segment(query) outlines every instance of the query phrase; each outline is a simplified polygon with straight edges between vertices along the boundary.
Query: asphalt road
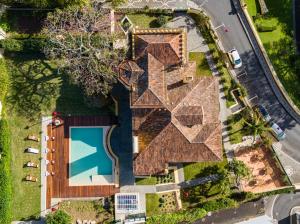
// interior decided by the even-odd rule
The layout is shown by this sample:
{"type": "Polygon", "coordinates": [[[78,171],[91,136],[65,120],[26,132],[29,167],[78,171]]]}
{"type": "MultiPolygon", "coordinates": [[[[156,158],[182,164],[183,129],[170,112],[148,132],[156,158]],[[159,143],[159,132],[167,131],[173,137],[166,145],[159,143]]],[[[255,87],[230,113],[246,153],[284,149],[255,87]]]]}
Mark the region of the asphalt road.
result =
{"type": "MultiPolygon", "coordinates": [[[[237,15],[236,14],[235,8],[231,0],[205,0],[193,0],[198,6],[202,5],[202,9],[210,16],[214,27],[217,32],[226,51],[228,51],[234,48],[237,49],[242,59],[243,64],[243,68],[237,71],[237,77],[242,84],[246,87],[249,95],[249,99],[252,104],[259,104],[264,105],[275,122],[286,132],[287,136],[285,140],[281,142],[283,146],[282,151],[288,155],[288,159],[292,158],[293,162],[294,162],[291,168],[293,174],[291,178],[294,183],[300,183],[300,156],[300,126],[290,115],[277,98],[266,77],[256,56],[237,15]],[[246,71],[246,75],[242,75],[244,71],[246,71]]],[[[287,160],[285,164],[290,164],[287,160]]]]}
{"type": "Polygon", "coordinates": [[[273,207],[273,219],[276,219],[278,222],[278,224],[289,224],[290,222],[290,217],[289,217],[291,209],[296,206],[300,206],[300,193],[295,193],[297,194],[283,194],[278,196],[275,201],[273,207]]]}

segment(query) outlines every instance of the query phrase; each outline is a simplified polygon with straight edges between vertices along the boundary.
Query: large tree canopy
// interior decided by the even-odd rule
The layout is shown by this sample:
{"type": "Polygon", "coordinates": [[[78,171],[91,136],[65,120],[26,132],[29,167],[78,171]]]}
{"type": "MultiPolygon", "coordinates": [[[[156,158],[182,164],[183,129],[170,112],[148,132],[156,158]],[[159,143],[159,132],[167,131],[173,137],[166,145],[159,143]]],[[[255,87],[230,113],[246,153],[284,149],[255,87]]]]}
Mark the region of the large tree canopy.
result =
{"type": "Polygon", "coordinates": [[[84,5],[88,3],[88,0],[2,0],[1,3],[2,3],[9,6],[22,7],[45,8],[54,8],[58,7],[61,8],[71,6],[80,6],[84,5]]]}
{"type": "Polygon", "coordinates": [[[51,58],[60,59],[63,63],[64,68],[75,82],[82,86],[87,95],[95,95],[100,94],[107,95],[110,91],[117,78],[116,68],[125,56],[125,49],[114,49],[113,44],[117,37],[116,34],[111,34],[110,21],[109,12],[101,7],[101,5],[95,3],[90,6],[86,6],[82,8],[70,8],[62,10],[58,10],[48,15],[43,32],[47,37],[49,42],[44,50],[46,55],[51,58]]]}

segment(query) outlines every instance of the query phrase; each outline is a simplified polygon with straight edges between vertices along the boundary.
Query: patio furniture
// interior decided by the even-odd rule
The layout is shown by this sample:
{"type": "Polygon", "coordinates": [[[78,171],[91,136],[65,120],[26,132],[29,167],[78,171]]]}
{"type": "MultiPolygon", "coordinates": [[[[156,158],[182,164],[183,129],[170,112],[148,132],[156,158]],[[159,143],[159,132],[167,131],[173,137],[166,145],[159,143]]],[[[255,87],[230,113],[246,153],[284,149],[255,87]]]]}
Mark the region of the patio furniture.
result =
{"type": "Polygon", "coordinates": [[[27,175],[25,179],[27,181],[33,182],[37,182],[38,180],[39,179],[31,175],[27,175]]]}
{"type": "Polygon", "coordinates": [[[34,148],[28,147],[30,148],[25,149],[25,152],[29,153],[38,154],[39,154],[39,150],[34,148]]]}
{"type": "Polygon", "coordinates": [[[82,224],[82,220],[78,219],[76,220],[76,224],[82,224]]]}
{"type": "Polygon", "coordinates": [[[39,165],[31,161],[30,161],[26,163],[26,167],[38,168],[39,166],[39,165]]]}
{"type": "Polygon", "coordinates": [[[29,140],[35,141],[38,142],[40,141],[40,138],[39,138],[34,135],[28,135],[26,139],[29,140]]]}

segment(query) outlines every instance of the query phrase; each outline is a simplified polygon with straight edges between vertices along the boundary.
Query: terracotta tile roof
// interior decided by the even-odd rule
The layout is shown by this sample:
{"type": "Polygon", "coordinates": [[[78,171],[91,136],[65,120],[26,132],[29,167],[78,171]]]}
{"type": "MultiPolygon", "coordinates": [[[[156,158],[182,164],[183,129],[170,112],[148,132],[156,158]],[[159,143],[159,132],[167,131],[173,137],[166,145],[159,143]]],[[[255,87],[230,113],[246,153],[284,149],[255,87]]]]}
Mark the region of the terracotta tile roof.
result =
{"type": "Polygon", "coordinates": [[[131,86],[131,101],[133,129],[133,135],[138,136],[139,144],[139,151],[134,160],[134,170],[136,175],[149,175],[163,172],[168,163],[179,162],[189,162],[218,160],[222,159],[221,125],[219,119],[219,98],[218,81],[213,77],[196,77],[196,66],[195,62],[185,62],[186,49],[185,30],[174,30],[155,30],[151,29],[149,30],[137,30],[133,34],[133,60],[120,65],[120,79],[127,85],[131,86]]]}

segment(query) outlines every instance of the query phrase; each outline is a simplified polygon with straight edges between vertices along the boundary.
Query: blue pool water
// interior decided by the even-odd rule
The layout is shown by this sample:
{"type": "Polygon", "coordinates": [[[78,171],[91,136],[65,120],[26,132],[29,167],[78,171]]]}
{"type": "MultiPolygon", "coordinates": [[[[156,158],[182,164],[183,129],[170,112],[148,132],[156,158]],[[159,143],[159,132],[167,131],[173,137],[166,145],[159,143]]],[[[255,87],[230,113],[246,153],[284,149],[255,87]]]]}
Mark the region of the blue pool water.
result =
{"type": "Polygon", "coordinates": [[[92,175],[112,175],[112,167],[113,163],[111,159],[107,154],[104,144],[104,132],[103,128],[99,127],[92,128],[88,127],[87,128],[81,127],[72,127],[70,131],[70,136],[71,140],[70,147],[70,161],[69,180],[71,185],[89,184],[92,175]]]}

